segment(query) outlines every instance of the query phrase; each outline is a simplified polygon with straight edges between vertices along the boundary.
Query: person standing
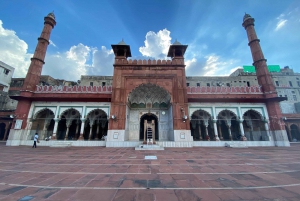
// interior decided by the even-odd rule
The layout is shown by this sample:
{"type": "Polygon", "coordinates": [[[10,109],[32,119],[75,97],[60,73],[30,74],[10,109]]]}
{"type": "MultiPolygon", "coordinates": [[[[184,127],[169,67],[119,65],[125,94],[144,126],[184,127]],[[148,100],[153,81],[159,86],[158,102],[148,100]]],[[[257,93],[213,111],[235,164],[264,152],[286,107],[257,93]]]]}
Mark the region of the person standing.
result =
{"type": "Polygon", "coordinates": [[[36,144],[38,140],[38,133],[35,133],[34,138],[34,143],[32,147],[32,148],[36,148],[36,144]]]}

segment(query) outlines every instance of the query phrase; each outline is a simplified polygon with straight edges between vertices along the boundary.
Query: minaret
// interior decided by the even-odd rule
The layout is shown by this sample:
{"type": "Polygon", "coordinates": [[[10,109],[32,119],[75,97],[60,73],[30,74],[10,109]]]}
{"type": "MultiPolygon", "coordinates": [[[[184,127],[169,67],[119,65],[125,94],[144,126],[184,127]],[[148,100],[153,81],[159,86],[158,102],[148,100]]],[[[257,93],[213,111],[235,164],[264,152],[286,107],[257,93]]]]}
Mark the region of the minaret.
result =
{"type": "Polygon", "coordinates": [[[249,14],[245,14],[243,19],[243,23],[242,25],[245,29],[247,33],[249,44],[251,50],[253,61],[253,65],[255,66],[257,79],[259,84],[262,88],[266,102],[270,123],[270,131],[274,131],[273,132],[275,139],[275,141],[279,139],[283,144],[281,145],[288,146],[285,142],[287,140],[287,136],[282,118],[282,114],[280,109],[279,102],[281,100],[278,96],[273,82],[270,74],[267,67],[267,61],[264,57],[262,50],[260,46],[260,41],[257,37],[254,27],[254,19],[249,14]]]}
{"type": "MultiPolygon", "coordinates": [[[[16,120],[22,120],[18,121],[21,127],[16,129],[25,129],[26,125],[27,125],[27,121],[29,110],[31,106],[31,98],[36,87],[39,83],[43,65],[46,53],[47,48],[49,44],[50,35],[52,30],[56,24],[54,13],[49,13],[44,19],[44,27],[42,31],[41,35],[38,39],[38,43],[36,47],[35,53],[31,59],[31,63],[28,70],[24,83],[19,95],[18,104],[15,113],[16,120]]],[[[15,122],[12,127],[14,130],[15,122]]]]}
{"type": "Polygon", "coordinates": [[[52,30],[56,24],[55,17],[54,12],[50,13],[45,17],[44,18],[44,27],[42,31],[41,35],[38,39],[38,43],[36,47],[35,52],[32,58],[31,59],[31,63],[28,70],[23,86],[22,90],[29,91],[34,91],[36,87],[39,83],[43,65],[45,63],[44,61],[46,53],[47,48],[49,44],[50,36],[52,30]]]}

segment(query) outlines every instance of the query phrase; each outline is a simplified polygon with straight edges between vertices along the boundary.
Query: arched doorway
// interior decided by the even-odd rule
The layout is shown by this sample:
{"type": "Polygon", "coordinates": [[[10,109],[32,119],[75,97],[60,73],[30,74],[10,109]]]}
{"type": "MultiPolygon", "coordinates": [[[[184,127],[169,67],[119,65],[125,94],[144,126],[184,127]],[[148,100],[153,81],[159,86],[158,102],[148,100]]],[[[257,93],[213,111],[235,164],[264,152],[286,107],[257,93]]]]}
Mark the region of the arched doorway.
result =
{"type": "Polygon", "coordinates": [[[0,123],[0,140],[3,140],[5,135],[5,130],[6,124],[4,123],[0,123]]]}
{"type": "Polygon", "coordinates": [[[80,118],[80,112],[72,108],[71,108],[65,111],[61,114],[61,118],[58,124],[57,135],[57,139],[60,140],[76,140],[76,136],[78,136],[78,133],[80,130],[81,123],[80,118]]]}
{"type": "Polygon", "coordinates": [[[52,135],[54,127],[54,123],[55,123],[53,119],[54,117],[54,113],[50,109],[46,108],[36,113],[38,114],[35,114],[32,122],[31,133],[32,138],[36,132],[37,133],[38,133],[40,139],[42,140],[52,135]]]}
{"type": "Polygon", "coordinates": [[[139,139],[143,141],[144,139],[144,128],[145,130],[144,123],[146,119],[147,123],[151,123],[152,121],[153,120],[154,120],[155,130],[155,140],[159,140],[159,136],[158,121],[157,116],[153,115],[155,114],[148,113],[141,116],[140,121],[140,137],[139,139]]]}
{"type": "Polygon", "coordinates": [[[265,124],[263,120],[263,118],[261,114],[254,110],[248,110],[248,111],[244,113],[243,118],[244,119],[243,124],[244,129],[246,138],[250,141],[268,141],[269,139],[267,132],[265,128],[265,124]]]}
{"type": "Polygon", "coordinates": [[[213,140],[215,137],[211,115],[209,113],[201,109],[196,111],[192,114],[192,118],[190,122],[191,133],[195,141],[208,140],[213,140]]]}
{"type": "Polygon", "coordinates": [[[238,123],[236,114],[229,110],[222,110],[218,115],[218,123],[220,135],[223,135],[219,137],[221,138],[221,139],[229,141],[233,140],[234,141],[239,141],[241,137],[241,135],[239,127],[239,121],[238,123]]]}
{"type": "Polygon", "coordinates": [[[300,135],[298,126],[294,124],[293,123],[290,127],[291,133],[292,138],[291,141],[300,141],[300,135]]]}
{"type": "Polygon", "coordinates": [[[106,113],[103,110],[99,109],[95,109],[88,113],[87,118],[87,119],[84,131],[84,139],[87,140],[99,140],[103,139],[103,137],[107,135],[108,127],[108,117],[106,113]]]}
{"type": "Polygon", "coordinates": [[[153,135],[153,139],[167,140],[171,135],[172,132],[174,132],[173,125],[173,120],[171,102],[171,97],[169,93],[166,89],[155,84],[145,83],[138,86],[134,89],[128,94],[127,111],[126,126],[128,129],[129,136],[129,140],[143,140],[144,136],[144,121],[154,121],[155,133],[155,138],[153,135]]]}

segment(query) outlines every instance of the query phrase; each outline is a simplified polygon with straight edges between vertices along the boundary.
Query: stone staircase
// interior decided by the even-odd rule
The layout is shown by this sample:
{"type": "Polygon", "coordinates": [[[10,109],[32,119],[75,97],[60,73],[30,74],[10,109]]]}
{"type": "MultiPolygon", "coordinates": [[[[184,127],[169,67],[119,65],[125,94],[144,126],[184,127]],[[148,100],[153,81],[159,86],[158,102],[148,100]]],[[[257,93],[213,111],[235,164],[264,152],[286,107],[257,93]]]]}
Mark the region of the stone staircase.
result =
{"type": "Polygon", "coordinates": [[[235,142],[227,142],[225,143],[225,147],[236,148],[248,148],[246,144],[246,142],[242,141],[237,141],[235,142]]]}
{"type": "Polygon", "coordinates": [[[51,147],[71,147],[72,146],[72,142],[68,141],[57,141],[50,146],[51,147]]]}

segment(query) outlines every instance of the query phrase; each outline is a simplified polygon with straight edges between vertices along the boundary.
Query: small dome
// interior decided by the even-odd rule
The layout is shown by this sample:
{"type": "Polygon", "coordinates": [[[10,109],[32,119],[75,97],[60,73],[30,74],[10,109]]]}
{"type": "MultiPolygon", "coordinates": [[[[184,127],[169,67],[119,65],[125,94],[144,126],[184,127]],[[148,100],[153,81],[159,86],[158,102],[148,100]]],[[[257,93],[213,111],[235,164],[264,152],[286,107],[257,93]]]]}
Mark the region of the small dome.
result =
{"type": "Polygon", "coordinates": [[[244,21],[249,18],[253,18],[248,14],[246,12],[243,18],[243,22],[244,21]]]}
{"type": "Polygon", "coordinates": [[[123,38],[122,41],[121,41],[116,45],[128,45],[124,42],[123,38]]]}
{"type": "Polygon", "coordinates": [[[181,43],[177,41],[177,38],[173,44],[174,45],[183,45],[181,43]]]}
{"type": "Polygon", "coordinates": [[[49,17],[55,20],[55,17],[54,12],[52,12],[48,14],[47,17],[49,17]]]}

